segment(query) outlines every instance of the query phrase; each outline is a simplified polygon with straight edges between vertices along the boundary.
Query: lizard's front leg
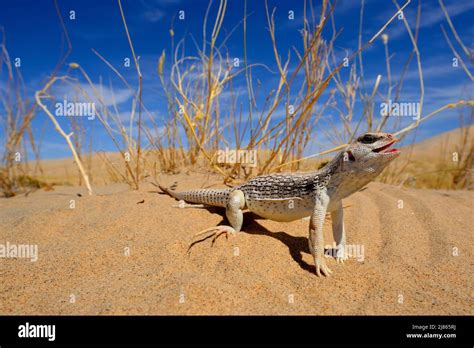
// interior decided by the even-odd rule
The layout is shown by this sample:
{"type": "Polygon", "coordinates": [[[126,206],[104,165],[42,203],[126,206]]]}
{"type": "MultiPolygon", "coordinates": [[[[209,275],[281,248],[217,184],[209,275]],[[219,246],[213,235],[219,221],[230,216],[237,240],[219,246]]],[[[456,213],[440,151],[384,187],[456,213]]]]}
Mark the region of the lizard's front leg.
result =
{"type": "Polygon", "coordinates": [[[331,212],[332,226],[334,239],[336,243],[337,254],[336,258],[338,263],[340,262],[343,263],[348,257],[346,254],[346,238],[343,217],[343,212],[342,201],[343,200],[339,201],[335,210],[331,212]]]}
{"type": "Polygon", "coordinates": [[[218,237],[222,234],[234,234],[240,231],[243,223],[243,212],[242,210],[245,206],[245,198],[244,193],[240,190],[235,190],[230,193],[226,207],[226,216],[231,226],[222,225],[210,228],[200,232],[193,236],[193,240],[188,248],[188,253],[193,245],[210,237],[213,236],[212,245],[218,237]],[[205,237],[197,241],[194,241],[194,238],[205,235],[205,237]]]}
{"type": "Polygon", "coordinates": [[[320,277],[323,275],[328,276],[332,271],[327,267],[324,254],[324,249],[323,226],[327,209],[329,202],[329,198],[325,192],[318,192],[315,201],[315,205],[311,216],[309,230],[309,248],[314,259],[316,270],[316,274],[320,277]]]}
{"type": "Polygon", "coordinates": [[[235,190],[230,193],[228,202],[226,208],[226,216],[229,221],[235,232],[240,232],[243,222],[243,212],[242,210],[245,206],[245,198],[244,193],[240,190],[235,190]]]}

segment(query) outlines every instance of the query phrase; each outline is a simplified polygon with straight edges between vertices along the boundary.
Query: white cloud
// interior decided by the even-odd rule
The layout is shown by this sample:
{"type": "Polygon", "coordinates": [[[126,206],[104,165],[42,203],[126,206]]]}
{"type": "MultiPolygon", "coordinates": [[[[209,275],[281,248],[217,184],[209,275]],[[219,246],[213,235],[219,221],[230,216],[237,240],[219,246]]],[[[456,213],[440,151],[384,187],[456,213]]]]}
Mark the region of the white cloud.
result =
{"type": "MultiPolygon", "coordinates": [[[[427,28],[446,20],[445,16],[437,1],[434,3],[422,3],[422,5],[419,28],[427,28]]],[[[445,0],[444,3],[447,11],[451,19],[453,19],[460,14],[474,9],[474,1],[457,1],[449,2],[445,0]]],[[[391,39],[397,38],[401,36],[405,33],[408,33],[402,20],[395,20],[390,26],[388,32],[391,39]]],[[[417,7],[412,5],[404,10],[405,15],[412,31],[414,31],[415,27],[417,11],[417,7]]],[[[390,18],[397,9],[394,7],[382,14],[382,18],[390,18]]],[[[456,23],[454,23],[455,27],[456,23]]]]}
{"type": "Polygon", "coordinates": [[[140,2],[142,6],[146,9],[143,13],[142,18],[148,22],[155,23],[159,21],[167,15],[165,9],[178,4],[182,1],[180,0],[157,0],[153,1],[147,0],[141,0],[140,2]]]}
{"type": "Polygon", "coordinates": [[[144,18],[148,21],[153,23],[157,22],[165,16],[165,12],[159,9],[151,9],[153,10],[149,10],[144,13],[144,18]]]}
{"type": "MultiPolygon", "coordinates": [[[[444,14],[439,6],[432,6],[434,7],[429,7],[422,12],[422,16],[420,22],[420,27],[425,27],[433,25],[445,19],[445,15],[444,14]]],[[[449,3],[446,2],[445,6],[447,11],[451,18],[452,18],[464,12],[474,9],[474,1],[456,1],[449,3]]]]}
{"type": "Polygon", "coordinates": [[[90,85],[85,83],[78,83],[76,84],[71,84],[63,85],[55,92],[57,99],[66,99],[67,101],[90,102],[95,102],[98,106],[102,104],[108,107],[112,106],[115,104],[119,105],[130,100],[134,94],[134,92],[127,88],[122,88],[112,89],[109,87],[97,84],[90,85]]]}

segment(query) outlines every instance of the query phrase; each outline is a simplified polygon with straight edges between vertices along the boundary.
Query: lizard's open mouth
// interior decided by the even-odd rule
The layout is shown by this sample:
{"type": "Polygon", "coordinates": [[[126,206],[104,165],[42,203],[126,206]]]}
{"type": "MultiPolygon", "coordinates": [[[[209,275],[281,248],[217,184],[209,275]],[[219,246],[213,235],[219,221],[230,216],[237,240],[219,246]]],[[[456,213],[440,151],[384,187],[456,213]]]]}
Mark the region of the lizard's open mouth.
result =
{"type": "Polygon", "coordinates": [[[374,149],[371,151],[378,153],[392,153],[399,152],[399,150],[395,148],[391,149],[387,151],[384,150],[386,150],[392,146],[396,141],[392,141],[386,145],[376,149],[374,149]]]}

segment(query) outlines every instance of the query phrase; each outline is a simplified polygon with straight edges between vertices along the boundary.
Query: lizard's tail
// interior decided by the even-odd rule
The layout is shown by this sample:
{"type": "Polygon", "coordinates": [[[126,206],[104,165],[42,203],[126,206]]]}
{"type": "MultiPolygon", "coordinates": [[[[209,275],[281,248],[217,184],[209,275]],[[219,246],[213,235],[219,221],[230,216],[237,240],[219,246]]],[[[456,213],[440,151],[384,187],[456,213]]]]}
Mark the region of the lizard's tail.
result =
{"type": "Polygon", "coordinates": [[[189,203],[205,204],[211,206],[226,207],[229,195],[231,191],[230,189],[197,189],[181,192],[175,192],[159,184],[158,183],[158,187],[164,192],[177,200],[183,200],[189,203]]]}
{"type": "Polygon", "coordinates": [[[175,192],[166,187],[165,187],[158,183],[158,187],[165,193],[174,198],[178,200],[184,200],[180,192],[175,192]]]}

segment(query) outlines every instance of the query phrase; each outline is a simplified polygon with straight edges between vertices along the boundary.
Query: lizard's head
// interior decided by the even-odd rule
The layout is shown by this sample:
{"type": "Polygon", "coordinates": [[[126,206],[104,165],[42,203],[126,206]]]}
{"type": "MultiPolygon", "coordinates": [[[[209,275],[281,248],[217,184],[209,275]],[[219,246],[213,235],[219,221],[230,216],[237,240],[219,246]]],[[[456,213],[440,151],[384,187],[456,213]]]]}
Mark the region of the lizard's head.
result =
{"type": "Polygon", "coordinates": [[[343,153],[343,160],[342,171],[352,172],[355,174],[370,174],[375,176],[379,174],[389,163],[400,155],[400,151],[394,148],[390,149],[391,146],[398,141],[391,133],[367,133],[357,138],[357,140],[348,146],[343,153]]]}

